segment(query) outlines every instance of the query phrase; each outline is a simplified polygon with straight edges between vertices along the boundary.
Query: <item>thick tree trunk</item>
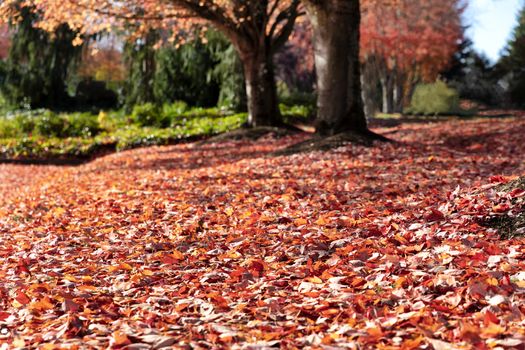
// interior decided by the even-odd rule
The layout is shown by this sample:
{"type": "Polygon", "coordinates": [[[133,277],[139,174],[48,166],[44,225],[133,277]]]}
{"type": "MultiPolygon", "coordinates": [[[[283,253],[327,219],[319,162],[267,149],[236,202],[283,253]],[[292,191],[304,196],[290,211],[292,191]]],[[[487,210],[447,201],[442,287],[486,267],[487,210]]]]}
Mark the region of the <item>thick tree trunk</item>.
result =
{"type": "Polygon", "coordinates": [[[367,126],[361,93],[359,53],[359,43],[360,9],[358,0],[327,0],[323,2],[306,0],[305,2],[314,32],[315,59],[318,81],[318,105],[317,132],[321,135],[326,136],[349,131],[367,133],[367,126]]]}
{"type": "Polygon", "coordinates": [[[258,54],[252,50],[241,56],[244,69],[248,109],[248,127],[269,126],[278,126],[282,125],[282,121],[278,104],[277,90],[276,86],[274,69],[271,54],[258,54]]]}

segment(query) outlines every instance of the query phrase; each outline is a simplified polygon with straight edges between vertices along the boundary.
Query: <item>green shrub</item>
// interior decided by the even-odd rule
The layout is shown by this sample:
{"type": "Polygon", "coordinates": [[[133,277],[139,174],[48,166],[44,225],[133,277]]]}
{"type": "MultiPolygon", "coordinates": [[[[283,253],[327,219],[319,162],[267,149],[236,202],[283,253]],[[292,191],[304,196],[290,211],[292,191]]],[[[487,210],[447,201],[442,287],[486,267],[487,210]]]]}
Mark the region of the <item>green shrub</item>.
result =
{"type": "MultiPolygon", "coordinates": [[[[44,158],[90,156],[102,149],[106,150],[110,147],[115,150],[119,150],[152,145],[162,145],[186,138],[212,135],[236,129],[246,122],[247,117],[246,113],[228,115],[229,112],[216,108],[207,109],[199,108],[189,110],[182,104],[162,108],[165,115],[171,113],[176,117],[177,123],[172,127],[142,126],[128,118],[124,112],[120,111],[101,112],[98,116],[86,113],[63,114],[59,115],[45,110],[18,112],[0,118],[0,156],[11,158],[23,157],[44,158]]],[[[167,118],[160,113],[160,118],[167,118]]]]}
{"type": "Polygon", "coordinates": [[[176,101],[172,103],[167,103],[163,105],[162,112],[165,117],[172,119],[180,116],[187,111],[188,111],[189,107],[187,103],[183,101],[176,101]]]}
{"type": "Polygon", "coordinates": [[[461,113],[459,105],[459,96],[456,90],[450,88],[442,81],[436,81],[435,83],[429,84],[421,84],[416,87],[410,106],[405,112],[409,114],[436,115],[445,115],[461,113]]]}
{"type": "Polygon", "coordinates": [[[310,105],[291,105],[291,106],[281,103],[279,106],[281,113],[285,119],[289,117],[295,118],[306,119],[312,117],[315,113],[315,109],[310,105]]]}
{"type": "Polygon", "coordinates": [[[141,126],[145,126],[166,127],[168,120],[164,116],[161,109],[156,105],[152,103],[144,103],[146,104],[138,105],[134,106],[131,115],[131,120],[136,124],[141,126]]]}
{"type": "Polygon", "coordinates": [[[64,137],[67,135],[68,123],[66,119],[62,116],[50,111],[46,111],[40,116],[34,118],[34,132],[39,135],[49,137],[64,137]]]}
{"type": "Polygon", "coordinates": [[[63,116],[67,123],[65,132],[65,136],[72,137],[91,137],[96,135],[102,131],[101,127],[96,116],[90,113],[76,113],[72,114],[63,116]]]}
{"type": "Polygon", "coordinates": [[[16,137],[20,135],[19,131],[16,127],[15,123],[11,120],[4,117],[0,117],[0,138],[11,138],[16,137]]]}

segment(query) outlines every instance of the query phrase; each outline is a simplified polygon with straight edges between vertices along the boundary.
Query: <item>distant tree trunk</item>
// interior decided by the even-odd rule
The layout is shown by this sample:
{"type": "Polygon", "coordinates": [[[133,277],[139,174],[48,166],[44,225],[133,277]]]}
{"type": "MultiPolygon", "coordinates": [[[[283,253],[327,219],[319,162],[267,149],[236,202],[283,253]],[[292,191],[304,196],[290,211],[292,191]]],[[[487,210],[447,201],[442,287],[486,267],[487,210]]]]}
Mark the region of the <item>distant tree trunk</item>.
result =
{"type": "Polygon", "coordinates": [[[397,72],[396,76],[396,80],[394,86],[394,111],[397,113],[402,113],[404,109],[405,105],[404,89],[405,85],[405,75],[401,73],[397,72]]]}
{"type": "Polygon", "coordinates": [[[242,52],[241,57],[244,69],[248,110],[249,113],[248,120],[249,127],[268,126],[278,126],[282,123],[280,111],[278,107],[278,99],[272,55],[265,52],[260,53],[253,50],[247,50],[247,52],[242,52]]]}
{"type": "Polygon", "coordinates": [[[373,117],[379,111],[380,103],[381,102],[377,100],[380,95],[378,91],[378,76],[377,63],[376,57],[372,56],[368,57],[362,65],[361,72],[361,76],[362,92],[365,114],[367,118],[373,117]]]}
{"type": "Polygon", "coordinates": [[[328,136],[347,131],[362,133],[368,132],[361,91],[359,52],[360,32],[360,9],[358,0],[304,0],[312,25],[314,33],[315,58],[317,74],[318,104],[317,133],[324,136],[328,136]]]}

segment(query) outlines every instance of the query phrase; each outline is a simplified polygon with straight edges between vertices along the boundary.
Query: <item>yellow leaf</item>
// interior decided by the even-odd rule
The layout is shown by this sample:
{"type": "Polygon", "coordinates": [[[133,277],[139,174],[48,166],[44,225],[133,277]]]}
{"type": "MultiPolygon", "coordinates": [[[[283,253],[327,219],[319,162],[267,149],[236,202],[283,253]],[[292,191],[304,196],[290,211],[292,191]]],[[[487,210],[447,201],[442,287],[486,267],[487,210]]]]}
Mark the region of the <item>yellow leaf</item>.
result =
{"type": "Polygon", "coordinates": [[[486,281],[488,285],[494,286],[498,286],[499,284],[498,280],[492,277],[491,278],[487,278],[486,281]]]}
{"type": "Polygon", "coordinates": [[[407,281],[405,277],[399,277],[395,282],[395,284],[394,284],[396,288],[401,288],[405,283],[407,281]]]}
{"type": "Polygon", "coordinates": [[[178,260],[183,260],[184,258],[184,254],[177,250],[174,250],[172,254],[173,257],[178,260]]]}
{"type": "Polygon", "coordinates": [[[77,282],[77,278],[71,275],[66,275],[65,274],[64,279],[71,282],[77,282]]]}
{"type": "Polygon", "coordinates": [[[315,276],[313,277],[311,277],[307,279],[310,282],[316,284],[322,284],[323,282],[319,277],[315,276]]]}
{"type": "Polygon", "coordinates": [[[492,323],[490,323],[490,324],[481,330],[482,335],[486,336],[487,337],[495,337],[505,332],[505,328],[499,325],[492,323]]]}
{"type": "Polygon", "coordinates": [[[128,270],[132,270],[133,268],[130,264],[124,263],[122,263],[119,265],[121,269],[128,270]]]}
{"type": "Polygon", "coordinates": [[[320,225],[325,225],[329,223],[325,218],[321,217],[319,217],[319,218],[315,223],[315,224],[320,225]]]}
{"type": "Polygon", "coordinates": [[[295,220],[294,223],[295,226],[300,226],[305,225],[309,222],[305,219],[303,218],[299,218],[295,220]]]}
{"type": "Polygon", "coordinates": [[[33,310],[43,311],[50,310],[54,308],[54,306],[49,299],[49,298],[46,297],[41,300],[30,304],[29,308],[33,310]]]}
{"type": "Polygon", "coordinates": [[[25,339],[19,338],[15,338],[12,343],[13,347],[16,348],[23,348],[27,345],[26,344],[24,340],[25,339]]]}

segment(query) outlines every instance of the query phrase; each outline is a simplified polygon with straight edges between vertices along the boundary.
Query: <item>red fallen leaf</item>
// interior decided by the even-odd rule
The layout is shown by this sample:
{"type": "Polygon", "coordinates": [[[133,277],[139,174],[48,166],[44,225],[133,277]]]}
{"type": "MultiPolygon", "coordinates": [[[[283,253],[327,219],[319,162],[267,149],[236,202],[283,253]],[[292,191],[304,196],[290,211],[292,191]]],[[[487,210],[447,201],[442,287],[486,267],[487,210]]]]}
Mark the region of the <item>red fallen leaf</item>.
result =
{"type": "Polygon", "coordinates": [[[261,277],[265,269],[265,262],[259,259],[255,260],[252,260],[249,267],[254,273],[256,277],[261,277]]]}
{"type": "Polygon", "coordinates": [[[516,188],[510,192],[509,195],[512,198],[518,198],[524,196],[525,196],[525,191],[524,189],[516,188]]]}
{"type": "Polygon", "coordinates": [[[16,298],[15,298],[20,304],[25,305],[29,303],[30,303],[31,300],[30,299],[26,294],[21,291],[18,291],[17,294],[16,298]]]}
{"type": "Polygon", "coordinates": [[[502,213],[507,211],[511,208],[510,207],[507,203],[502,203],[495,206],[493,206],[492,210],[496,213],[502,213]]]}
{"type": "Polygon", "coordinates": [[[67,312],[71,312],[73,313],[78,311],[80,307],[80,305],[76,303],[71,299],[69,298],[65,298],[63,303],[62,306],[63,310],[67,312]]]}
{"type": "Polygon", "coordinates": [[[176,264],[180,262],[180,261],[184,259],[184,254],[178,251],[175,251],[171,254],[167,254],[162,256],[160,260],[162,263],[167,264],[176,264]]]}
{"type": "Polygon", "coordinates": [[[70,315],[68,317],[67,325],[67,329],[66,333],[72,336],[76,336],[81,333],[84,329],[84,324],[80,318],[76,316],[70,315]]]}
{"type": "Polygon", "coordinates": [[[11,314],[6,312],[0,311],[0,321],[4,321],[5,320],[11,316],[11,314]]]}
{"type": "Polygon", "coordinates": [[[424,218],[429,222],[440,221],[444,220],[445,218],[444,214],[440,211],[436,209],[432,208],[428,212],[424,214],[424,218]]]}
{"type": "Polygon", "coordinates": [[[17,269],[17,273],[20,274],[24,272],[30,274],[31,276],[31,273],[29,267],[29,263],[28,259],[20,259],[22,260],[18,261],[17,269]]]}
{"type": "Polygon", "coordinates": [[[495,314],[488,310],[484,312],[483,321],[485,325],[485,326],[489,326],[491,324],[499,324],[500,322],[500,321],[495,314]]]}
{"type": "Polygon", "coordinates": [[[214,305],[215,305],[223,309],[229,309],[229,304],[227,300],[223,297],[217,293],[210,293],[207,295],[209,299],[210,298],[214,305]]]}
{"type": "Polygon", "coordinates": [[[509,180],[505,177],[500,175],[495,175],[497,176],[491,176],[489,179],[490,182],[493,183],[507,183],[508,181],[509,180]]]}

